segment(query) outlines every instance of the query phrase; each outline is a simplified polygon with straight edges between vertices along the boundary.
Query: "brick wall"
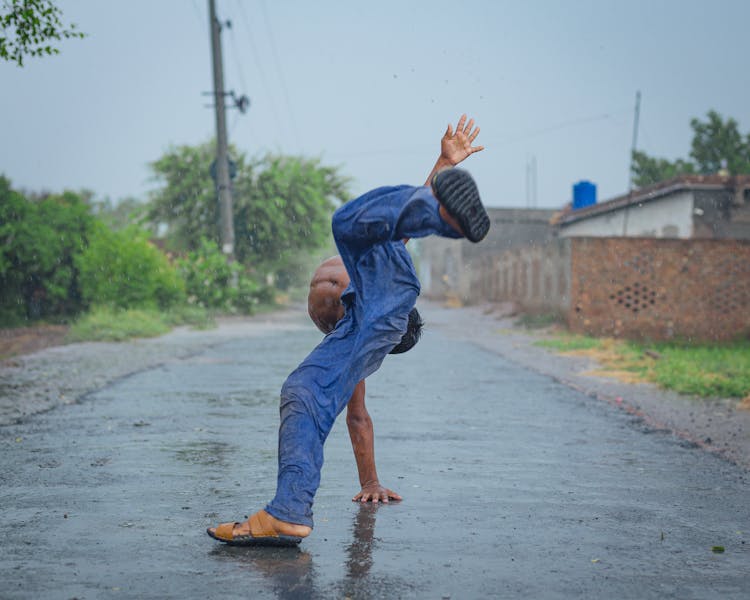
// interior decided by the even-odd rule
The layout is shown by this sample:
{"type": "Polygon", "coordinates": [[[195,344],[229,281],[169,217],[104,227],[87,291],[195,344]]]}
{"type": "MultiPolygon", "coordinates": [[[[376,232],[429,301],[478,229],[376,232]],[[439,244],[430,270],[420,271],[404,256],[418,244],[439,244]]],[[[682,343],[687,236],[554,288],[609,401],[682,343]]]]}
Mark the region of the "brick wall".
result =
{"type": "Polygon", "coordinates": [[[566,320],[572,331],[585,334],[659,340],[680,339],[716,341],[750,335],[750,240],[692,240],[641,238],[566,238],[480,256],[467,256],[462,245],[445,239],[433,246],[422,266],[430,271],[423,276],[423,294],[436,299],[457,299],[466,304],[485,302],[515,302],[529,313],[556,313],[566,320]]]}
{"type": "Polygon", "coordinates": [[[730,240],[688,240],[641,238],[571,238],[571,300],[568,324],[572,331],[596,335],[653,339],[727,340],[750,334],[750,242],[730,240]]]}

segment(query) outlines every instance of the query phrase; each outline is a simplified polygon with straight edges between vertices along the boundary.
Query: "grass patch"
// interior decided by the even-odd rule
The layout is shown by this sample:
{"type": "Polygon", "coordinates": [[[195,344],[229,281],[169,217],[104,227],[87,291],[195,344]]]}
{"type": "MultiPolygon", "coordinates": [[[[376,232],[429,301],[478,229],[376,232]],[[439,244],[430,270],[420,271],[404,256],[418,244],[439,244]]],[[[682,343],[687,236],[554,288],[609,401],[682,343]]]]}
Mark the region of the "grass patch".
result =
{"type": "Polygon", "coordinates": [[[661,357],[653,362],[652,370],[654,380],[663,387],[685,393],[707,396],[740,397],[750,395],[750,340],[731,344],[709,346],[707,345],[693,346],[674,344],[660,344],[652,347],[661,357]]]}
{"type": "Polygon", "coordinates": [[[178,307],[174,307],[163,313],[161,313],[167,324],[171,326],[189,325],[192,329],[205,330],[215,328],[216,324],[214,316],[204,308],[198,306],[184,305],[178,307]]]}
{"type": "Polygon", "coordinates": [[[537,346],[555,349],[561,352],[567,352],[581,350],[587,350],[599,348],[603,342],[599,339],[586,336],[572,335],[566,334],[551,339],[539,340],[533,344],[537,346]]]}
{"type": "Polygon", "coordinates": [[[193,307],[182,307],[163,312],[150,309],[137,309],[119,310],[106,307],[96,307],[74,322],[66,336],[66,342],[101,341],[122,341],[133,338],[144,337],[153,337],[165,334],[178,325],[188,324],[196,328],[205,329],[213,326],[213,320],[204,309],[193,307]]]}
{"type": "Polygon", "coordinates": [[[589,356],[601,364],[602,368],[590,374],[614,377],[627,382],[650,382],[677,392],[705,397],[747,397],[750,393],[750,340],[742,341],[729,344],[701,345],[678,343],[661,343],[651,344],[616,340],[607,338],[599,339],[567,334],[563,334],[551,339],[538,341],[536,345],[574,354],[589,356]]]}
{"type": "Polygon", "coordinates": [[[527,329],[538,329],[545,328],[560,322],[559,318],[556,314],[550,313],[545,313],[541,314],[523,314],[515,323],[515,325],[523,327],[527,329]]]}

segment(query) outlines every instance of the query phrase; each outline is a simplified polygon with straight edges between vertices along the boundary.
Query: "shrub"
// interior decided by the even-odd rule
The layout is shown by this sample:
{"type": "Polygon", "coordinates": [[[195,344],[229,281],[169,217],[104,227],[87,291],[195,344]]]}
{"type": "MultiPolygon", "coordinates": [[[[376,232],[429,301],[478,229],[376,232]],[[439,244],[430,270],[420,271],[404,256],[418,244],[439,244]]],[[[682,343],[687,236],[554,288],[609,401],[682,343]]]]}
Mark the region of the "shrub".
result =
{"type": "Polygon", "coordinates": [[[199,248],[178,261],[178,266],[184,280],[188,303],[220,312],[237,312],[250,314],[259,303],[273,303],[273,291],[260,284],[243,270],[242,265],[236,262],[229,264],[216,243],[201,237],[199,248]]]}
{"type": "Polygon", "coordinates": [[[95,221],[80,195],[68,192],[31,201],[12,189],[8,180],[0,175],[0,324],[14,324],[22,320],[74,314],[82,309],[76,260],[86,246],[88,235],[95,221]]]}
{"type": "Polygon", "coordinates": [[[177,269],[172,266],[165,255],[148,241],[148,234],[138,228],[130,227],[120,231],[112,231],[98,221],[92,229],[87,249],[78,257],[77,263],[80,273],[80,285],[84,301],[89,305],[94,303],[107,305],[118,308],[149,307],[167,308],[184,300],[184,284],[177,269]]]}

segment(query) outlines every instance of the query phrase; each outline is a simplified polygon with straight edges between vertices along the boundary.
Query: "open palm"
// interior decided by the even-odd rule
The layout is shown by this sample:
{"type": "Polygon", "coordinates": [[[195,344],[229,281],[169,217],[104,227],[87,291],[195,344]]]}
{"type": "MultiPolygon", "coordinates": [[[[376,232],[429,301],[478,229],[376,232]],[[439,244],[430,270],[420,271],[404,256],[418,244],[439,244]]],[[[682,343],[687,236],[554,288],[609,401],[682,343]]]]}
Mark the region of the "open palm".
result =
{"type": "Polygon", "coordinates": [[[472,146],[473,143],[480,131],[479,127],[474,128],[474,122],[473,118],[466,122],[467,117],[465,114],[460,117],[454,132],[450,123],[446,131],[441,140],[441,157],[448,161],[451,165],[456,165],[464,160],[473,153],[483,150],[484,146],[472,146]]]}

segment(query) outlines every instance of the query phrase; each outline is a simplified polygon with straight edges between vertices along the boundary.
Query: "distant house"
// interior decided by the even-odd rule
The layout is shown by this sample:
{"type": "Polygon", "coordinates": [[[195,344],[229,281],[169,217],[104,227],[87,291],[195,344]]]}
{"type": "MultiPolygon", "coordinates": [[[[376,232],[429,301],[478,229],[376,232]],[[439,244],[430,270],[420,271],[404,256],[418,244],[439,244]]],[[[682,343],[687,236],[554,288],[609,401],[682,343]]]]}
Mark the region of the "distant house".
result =
{"type": "Polygon", "coordinates": [[[703,239],[750,239],[750,176],[694,175],[685,175],[636,190],[626,195],[576,210],[567,208],[552,221],[557,225],[559,237],[629,237],[703,239]]]}

